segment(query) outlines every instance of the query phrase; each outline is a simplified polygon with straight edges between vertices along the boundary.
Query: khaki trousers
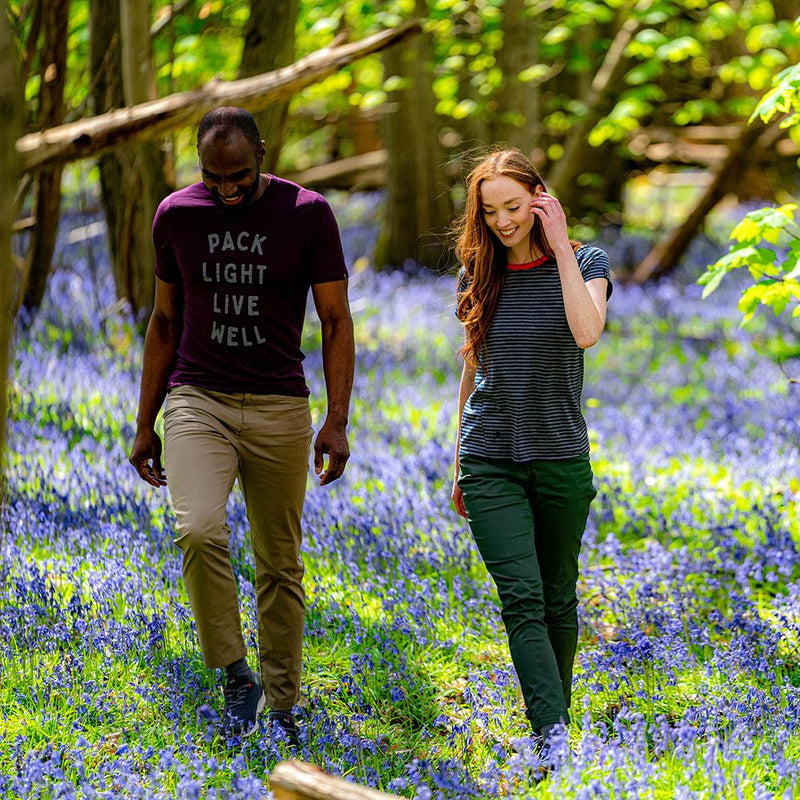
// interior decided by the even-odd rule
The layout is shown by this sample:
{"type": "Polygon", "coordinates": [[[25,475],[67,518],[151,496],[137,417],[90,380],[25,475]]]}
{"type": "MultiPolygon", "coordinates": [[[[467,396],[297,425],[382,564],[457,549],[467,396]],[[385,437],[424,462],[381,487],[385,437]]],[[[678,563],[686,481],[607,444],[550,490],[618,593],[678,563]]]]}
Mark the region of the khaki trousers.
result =
{"type": "Polygon", "coordinates": [[[165,411],[165,460],[170,494],[177,517],[177,543],[183,551],[183,575],[207,668],[224,667],[246,655],[241,625],[238,596],[228,548],[227,501],[237,477],[245,500],[254,557],[261,673],[268,704],[275,709],[289,709],[297,702],[300,679],[305,600],[302,582],[304,567],[300,556],[301,520],[307,479],[312,431],[308,399],[289,396],[215,392],[191,386],[178,386],[168,393],[165,411]]]}

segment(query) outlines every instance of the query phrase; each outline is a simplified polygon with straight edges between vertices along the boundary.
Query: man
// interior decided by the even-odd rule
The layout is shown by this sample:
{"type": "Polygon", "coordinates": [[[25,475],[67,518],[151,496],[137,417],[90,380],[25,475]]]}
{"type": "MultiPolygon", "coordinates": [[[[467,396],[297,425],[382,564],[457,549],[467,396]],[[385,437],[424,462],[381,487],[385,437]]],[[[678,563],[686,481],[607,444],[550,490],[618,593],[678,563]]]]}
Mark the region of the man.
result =
{"type": "Polygon", "coordinates": [[[326,418],[316,437],[314,463],[321,486],[340,478],[349,455],[346,429],[354,366],[354,339],[347,295],[347,275],[337,225],[324,197],[260,170],[266,149],[252,116],[241,108],[221,107],[207,113],[198,127],[197,146],[203,181],[169,195],[156,212],[153,227],[157,277],[154,308],[146,334],[137,431],[129,460],[142,479],[155,487],[167,484],[154,422],[166,396],[164,453],[169,470],[169,489],[177,519],[177,544],[183,549],[183,574],[207,668],[225,668],[223,725],[229,735],[246,735],[254,730],[258,714],[268,703],[270,723],[280,726],[292,744],[298,741],[292,709],[298,698],[304,618],[303,564],[300,557],[301,524],[312,430],[300,343],[309,286],[321,323],[323,363],[328,405],[326,418]],[[255,561],[259,637],[260,677],[248,667],[240,620],[237,591],[228,550],[227,500],[237,477],[245,500],[255,561]]]}

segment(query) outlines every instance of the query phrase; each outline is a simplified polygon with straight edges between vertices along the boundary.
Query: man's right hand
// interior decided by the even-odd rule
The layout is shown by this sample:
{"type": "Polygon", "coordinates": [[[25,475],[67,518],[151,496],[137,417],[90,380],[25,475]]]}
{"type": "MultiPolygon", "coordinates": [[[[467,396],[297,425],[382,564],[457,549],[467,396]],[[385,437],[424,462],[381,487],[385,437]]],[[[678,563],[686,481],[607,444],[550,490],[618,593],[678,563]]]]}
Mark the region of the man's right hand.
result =
{"type": "Polygon", "coordinates": [[[153,429],[137,430],[129,460],[142,480],[156,487],[167,485],[166,475],[162,467],[161,460],[162,444],[160,438],[153,429]]]}

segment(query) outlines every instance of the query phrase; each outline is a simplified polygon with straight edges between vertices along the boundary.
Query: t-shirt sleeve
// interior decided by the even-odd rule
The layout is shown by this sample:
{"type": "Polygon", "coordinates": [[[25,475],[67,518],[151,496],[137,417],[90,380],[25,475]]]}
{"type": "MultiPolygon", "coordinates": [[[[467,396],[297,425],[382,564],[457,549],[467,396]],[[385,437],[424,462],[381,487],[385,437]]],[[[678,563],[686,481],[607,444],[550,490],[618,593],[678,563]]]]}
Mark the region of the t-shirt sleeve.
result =
{"type": "Polygon", "coordinates": [[[584,280],[586,282],[596,278],[607,278],[607,299],[611,296],[613,289],[611,278],[610,264],[608,256],[606,252],[598,247],[590,246],[581,246],[576,253],[576,258],[584,280]]]}
{"type": "Polygon", "coordinates": [[[155,276],[166,283],[176,283],[182,279],[169,236],[169,216],[170,198],[166,197],[160,204],[155,214],[152,229],[152,236],[155,255],[155,276]]]}
{"type": "Polygon", "coordinates": [[[343,253],[338,226],[331,208],[327,201],[321,196],[317,196],[313,203],[312,216],[313,224],[316,235],[309,253],[310,283],[314,284],[348,279],[348,272],[343,253]]]}

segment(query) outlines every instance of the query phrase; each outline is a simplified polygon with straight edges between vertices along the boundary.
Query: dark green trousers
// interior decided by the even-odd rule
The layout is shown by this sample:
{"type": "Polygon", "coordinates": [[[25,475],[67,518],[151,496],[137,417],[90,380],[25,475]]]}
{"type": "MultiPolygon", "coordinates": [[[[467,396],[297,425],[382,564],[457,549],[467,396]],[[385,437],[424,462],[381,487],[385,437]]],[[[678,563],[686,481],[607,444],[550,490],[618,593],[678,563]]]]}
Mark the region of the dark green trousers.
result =
{"type": "Polygon", "coordinates": [[[588,455],[569,459],[516,462],[509,460],[477,458],[465,455],[460,458],[458,484],[462,490],[472,534],[499,594],[511,654],[527,708],[526,714],[534,730],[561,720],[569,722],[572,674],[578,632],[576,587],[580,546],[590,505],[596,494],[588,455]]]}

